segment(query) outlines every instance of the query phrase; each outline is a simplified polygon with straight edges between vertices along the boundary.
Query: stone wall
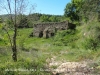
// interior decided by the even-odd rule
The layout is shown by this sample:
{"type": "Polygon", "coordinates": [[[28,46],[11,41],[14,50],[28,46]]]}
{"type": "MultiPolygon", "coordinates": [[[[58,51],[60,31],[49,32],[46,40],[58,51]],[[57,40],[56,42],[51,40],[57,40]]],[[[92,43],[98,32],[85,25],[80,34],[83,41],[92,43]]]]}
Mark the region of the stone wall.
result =
{"type": "Polygon", "coordinates": [[[66,21],[62,22],[54,22],[46,23],[42,23],[34,24],[34,27],[33,36],[40,37],[48,38],[54,36],[58,29],[59,30],[67,30],[68,28],[72,29],[70,28],[74,29],[75,27],[75,25],[71,23],[67,22],[69,21],[66,21]]]}

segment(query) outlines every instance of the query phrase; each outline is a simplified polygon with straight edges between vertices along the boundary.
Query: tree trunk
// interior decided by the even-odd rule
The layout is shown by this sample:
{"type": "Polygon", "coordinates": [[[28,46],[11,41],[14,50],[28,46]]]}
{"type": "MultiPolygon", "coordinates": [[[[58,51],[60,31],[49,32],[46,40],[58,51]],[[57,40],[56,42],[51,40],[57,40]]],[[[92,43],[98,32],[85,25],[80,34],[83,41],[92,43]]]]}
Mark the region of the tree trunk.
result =
{"type": "Polygon", "coordinates": [[[16,23],[15,26],[13,39],[13,43],[12,51],[13,53],[12,58],[16,63],[17,59],[17,51],[16,42],[17,30],[16,23]]]}
{"type": "Polygon", "coordinates": [[[17,34],[17,30],[16,17],[16,0],[15,1],[15,18],[14,29],[13,42],[12,50],[13,52],[12,58],[16,63],[17,59],[17,53],[16,40],[17,34]]]}
{"type": "Polygon", "coordinates": [[[12,50],[13,52],[12,58],[14,61],[15,63],[17,60],[17,51],[16,46],[13,46],[12,50]]]}

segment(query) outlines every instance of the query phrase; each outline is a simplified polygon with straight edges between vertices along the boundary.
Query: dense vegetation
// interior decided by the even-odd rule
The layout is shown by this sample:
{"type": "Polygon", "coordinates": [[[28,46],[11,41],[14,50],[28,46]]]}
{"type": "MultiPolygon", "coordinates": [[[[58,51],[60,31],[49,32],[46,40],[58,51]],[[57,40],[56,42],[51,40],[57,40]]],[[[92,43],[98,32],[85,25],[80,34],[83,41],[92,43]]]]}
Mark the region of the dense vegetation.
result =
{"type": "Polygon", "coordinates": [[[45,60],[54,56],[58,56],[56,60],[60,60],[77,61],[91,60],[95,61],[95,64],[97,65],[92,65],[93,67],[98,68],[99,68],[100,71],[100,24],[99,20],[100,16],[99,15],[100,1],[98,0],[72,0],[71,3],[68,3],[65,8],[64,10],[65,12],[63,16],[55,15],[51,15],[36,13],[28,15],[16,15],[21,17],[17,20],[19,20],[17,24],[19,25],[17,38],[18,59],[18,61],[17,62],[13,62],[11,55],[12,53],[10,45],[9,38],[6,31],[5,30],[6,27],[8,31],[11,37],[12,37],[13,33],[13,27],[12,23],[8,17],[10,16],[5,15],[1,15],[0,24],[0,74],[5,75],[21,75],[25,74],[30,75],[28,74],[39,75],[52,75],[46,71],[41,72],[40,69],[44,69],[49,68],[45,65],[48,64],[45,60]],[[64,20],[68,20],[71,22],[75,23],[77,26],[75,30],[70,30],[72,29],[62,31],[58,31],[54,37],[46,39],[42,38],[34,37],[29,37],[30,33],[33,31],[33,28],[31,28],[34,23],[45,22],[55,22],[66,21],[64,20]],[[6,24],[9,26],[4,26],[6,24]],[[26,71],[21,71],[21,70],[25,70],[26,71]],[[65,53],[67,50],[67,54],[65,53]],[[61,53],[62,51],[63,53],[63,54],[61,53]],[[11,71],[14,70],[16,71],[11,71]],[[17,72],[16,70],[17,68],[17,72]]]}
{"type": "MultiPolygon", "coordinates": [[[[64,20],[64,17],[61,15],[54,15],[44,14],[36,13],[32,13],[34,14],[24,15],[17,15],[17,16],[19,20],[18,24],[19,26],[17,27],[21,28],[26,27],[24,28],[33,27],[32,25],[35,23],[48,22],[60,22],[64,20]]],[[[0,15],[1,21],[3,22],[7,21],[8,24],[10,24],[10,20],[8,20],[9,16],[10,15],[0,15]]],[[[13,16],[14,18],[14,15],[13,16]]]]}

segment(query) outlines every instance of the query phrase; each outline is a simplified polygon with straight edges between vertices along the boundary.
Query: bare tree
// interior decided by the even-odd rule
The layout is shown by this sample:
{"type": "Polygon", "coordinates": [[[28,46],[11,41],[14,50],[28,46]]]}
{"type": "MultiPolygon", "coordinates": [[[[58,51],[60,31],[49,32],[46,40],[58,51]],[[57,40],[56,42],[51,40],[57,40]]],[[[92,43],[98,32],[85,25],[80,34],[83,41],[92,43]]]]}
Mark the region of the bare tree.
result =
{"type": "Polygon", "coordinates": [[[14,29],[13,42],[12,49],[13,53],[12,57],[14,61],[17,61],[17,53],[16,42],[17,30],[16,17],[16,0],[15,1],[15,20],[14,25],[14,29]]]}
{"type": "MultiPolygon", "coordinates": [[[[9,15],[8,19],[9,18],[13,26],[13,37],[11,37],[7,29],[5,27],[4,29],[7,33],[9,41],[10,41],[10,43],[12,51],[12,58],[16,63],[17,59],[17,43],[16,45],[17,37],[16,39],[17,35],[18,23],[18,19],[17,18],[19,14],[23,15],[28,5],[28,0],[26,3],[26,0],[4,0],[4,2],[3,2],[0,0],[1,2],[0,8],[1,7],[4,9],[6,9],[8,15],[9,15]],[[6,5],[6,6],[5,7],[5,5],[6,5]]],[[[5,25],[6,26],[7,26],[6,22],[5,25]]]]}
{"type": "MultiPolygon", "coordinates": [[[[16,61],[17,61],[17,53],[16,40],[17,34],[17,30],[16,17],[17,13],[16,12],[16,8],[17,0],[14,0],[14,10],[15,8],[14,13],[14,19],[12,15],[11,1],[12,0],[7,0],[8,8],[8,9],[5,7],[4,7],[7,11],[10,17],[11,22],[12,22],[14,30],[13,28],[13,32],[14,31],[13,37],[12,39],[7,29],[5,28],[4,28],[8,35],[11,46],[12,52],[13,52],[12,57],[13,60],[16,61]]],[[[6,24],[5,23],[5,25],[6,25],[6,24]]]]}

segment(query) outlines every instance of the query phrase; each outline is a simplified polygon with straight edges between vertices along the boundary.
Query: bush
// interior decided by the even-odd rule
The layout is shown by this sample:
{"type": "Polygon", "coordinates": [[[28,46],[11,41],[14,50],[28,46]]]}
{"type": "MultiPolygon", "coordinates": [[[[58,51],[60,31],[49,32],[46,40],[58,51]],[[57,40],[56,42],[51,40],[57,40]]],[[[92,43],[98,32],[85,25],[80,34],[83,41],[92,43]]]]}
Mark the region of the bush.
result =
{"type": "Polygon", "coordinates": [[[84,35],[84,39],[83,46],[85,49],[89,49],[96,50],[100,47],[100,27],[99,23],[96,23],[94,22],[85,27],[86,28],[85,31],[86,29],[85,34],[87,35],[84,35]]]}
{"type": "Polygon", "coordinates": [[[98,41],[97,43],[94,39],[88,38],[87,40],[86,38],[83,44],[84,48],[86,49],[90,49],[95,50],[97,47],[98,41]]]}
{"type": "Polygon", "coordinates": [[[78,40],[78,36],[75,34],[77,34],[77,30],[69,30],[71,29],[67,30],[57,32],[57,33],[54,38],[54,45],[62,46],[62,45],[66,46],[70,46],[74,47],[76,46],[72,43],[75,43],[76,40],[78,40]]]}
{"type": "Polygon", "coordinates": [[[39,70],[41,69],[45,70],[46,69],[44,65],[45,61],[44,59],[40,58],[39,59],[35,58],[34,59],[33,61],[31,58],[19,58],[21,59],[16,62],[11,62],[13,61],[9,60],[4,63],[0,64],[0,74],[3,75],[49,75],[51,74],[44,71],[39,70]]]}

